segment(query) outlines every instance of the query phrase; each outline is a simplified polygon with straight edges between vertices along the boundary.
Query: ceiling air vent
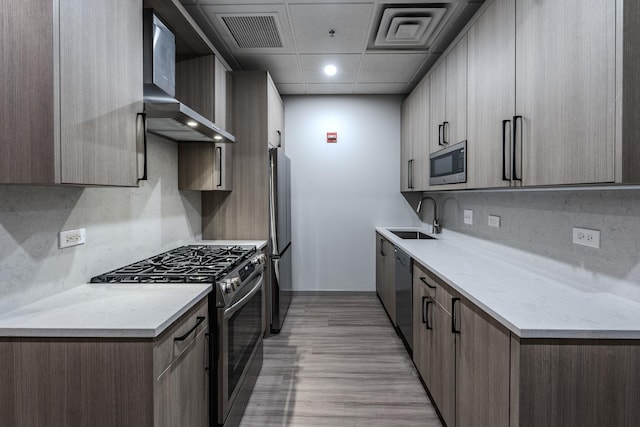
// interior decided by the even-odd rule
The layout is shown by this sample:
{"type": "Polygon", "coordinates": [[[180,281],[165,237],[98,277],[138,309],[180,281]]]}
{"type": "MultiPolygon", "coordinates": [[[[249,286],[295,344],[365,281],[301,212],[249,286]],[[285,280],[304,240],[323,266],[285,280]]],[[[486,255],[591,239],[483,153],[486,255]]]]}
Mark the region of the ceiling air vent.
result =
{"type": "Polygon", "coordinates": [[[392,6],[386,8],[383,12],[375,39],[372,47],[377,48],[412,49],[424,49],[429,47],[428,42],[435,29],[440,22],[447,9],[443,7],[396,7],[392,6]]]}
{"type": "Polygon", "coordinates": [[[228,30],[240,49],[270,48],[282,48],[283,46],[278,24],[274,15],[227,15],[221,17],[228,30]]]}

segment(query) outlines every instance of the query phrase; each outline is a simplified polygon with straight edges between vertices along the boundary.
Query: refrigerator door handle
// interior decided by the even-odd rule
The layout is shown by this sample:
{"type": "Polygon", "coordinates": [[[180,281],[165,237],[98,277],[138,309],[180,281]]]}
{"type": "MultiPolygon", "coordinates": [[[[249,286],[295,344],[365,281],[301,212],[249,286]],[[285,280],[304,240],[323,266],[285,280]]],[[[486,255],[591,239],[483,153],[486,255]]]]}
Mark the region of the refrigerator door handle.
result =
{"type": "Polygon", "coordinates": [[[277,174],[276,165],[277,149],[275,148],[269,148],[269,200],[270,232],[271,254],[278,254],[277,218],[277,174]]]}

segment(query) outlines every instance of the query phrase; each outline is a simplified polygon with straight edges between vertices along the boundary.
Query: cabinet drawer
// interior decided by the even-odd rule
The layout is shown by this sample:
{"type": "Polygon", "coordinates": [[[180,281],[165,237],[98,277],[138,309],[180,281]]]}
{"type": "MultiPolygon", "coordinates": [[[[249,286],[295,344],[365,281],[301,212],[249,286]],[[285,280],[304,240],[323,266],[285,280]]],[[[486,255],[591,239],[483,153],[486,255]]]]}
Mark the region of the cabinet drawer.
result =
{"type": "Polygon", "coordinates": [[[428,295],[435,299],[436,303],[442,307],[447,314],[451,315],[452,307],[452,300],[454,296],[453,290],[438,277],[426,268],[414,261],[413,275],[414,281],[418,281],[426,285],[428,289],[428,295]]]}
{"type": "Polygon", "coordinates": [[[209,321],[207,297],[205,298],[174,323],[158,337],[154,343],[153,357],[154,361],[154,378],[158,378],[161,373],[176,359],[183,353],[202,331],[208,327],[209,321]]]}

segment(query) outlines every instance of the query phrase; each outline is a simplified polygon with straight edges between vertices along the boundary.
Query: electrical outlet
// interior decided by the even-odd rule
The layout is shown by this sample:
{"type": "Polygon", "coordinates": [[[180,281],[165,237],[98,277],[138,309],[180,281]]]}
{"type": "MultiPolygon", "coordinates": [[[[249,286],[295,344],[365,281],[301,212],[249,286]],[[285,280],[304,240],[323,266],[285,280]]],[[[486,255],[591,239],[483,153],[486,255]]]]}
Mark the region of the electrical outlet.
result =
{"type": "Polygon", "coordinates": [[[500,218],[499,216],[489,215],[488,218],[488,224],[490,227],[494,227],[499,228],[500,226],[500,218]]]}
{"type": "Polygon", "coordinates": [[[598,230],[587,229],[585,228],[573,227],[573,243],[575,244],[598,248],[600,247],[600,231],[598,230]]]}
{"type": "Polygon", "coordinates": [[[464,212],[464,224],[472,225],[473,221],[473,212],[474,211],[465,209],[464,212]]]}
{"type": "Polygon", "coordinates": [[[59,234],[59,249],[83,244],[86,242],[86,231],[84,227],[80,229],[61,231],[59,234]]]}

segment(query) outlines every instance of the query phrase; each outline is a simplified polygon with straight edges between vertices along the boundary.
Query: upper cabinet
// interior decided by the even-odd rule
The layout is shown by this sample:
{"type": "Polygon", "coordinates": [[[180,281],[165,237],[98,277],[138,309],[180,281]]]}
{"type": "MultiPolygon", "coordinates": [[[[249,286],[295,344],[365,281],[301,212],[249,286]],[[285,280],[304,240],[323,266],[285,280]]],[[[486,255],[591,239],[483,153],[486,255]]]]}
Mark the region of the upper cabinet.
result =
{"type": "MultiPolygon", "coordinates": [[[[230,85],[231,74],[223,63],[215,55],[208,55],[185,59],[176,63],[176,98],[188,104],[197,112],[225,129],[229,129],[230,121],[231,83],[230,85]]],[[[180,144],[178,149],[179,159],[179,189],[184,190],[215,191],[232,191],[232,162],[233,144],[205,142],[189,142],[180,144]]]]}
{"type": "Polygon", "coordinates": [[[438,65],[436,65],[431,73],[430,102],[430,135],[431,139],[430,148],[431,153],[447,147],[450,144],[454,144],[465,140],[467,133],[467,40],[466,36],[459,40],[455,46],[438,65]]]}
{"type": "Polygon", "coordinates": [[[467,171],[468,188],[482,188],[508,186],[512,183],[511,121],[515,113],[515,0],[494,0],[468,31],[468,142],[467,171]]]}
{"type": "Polygon", "coordinates": [[[547,185],[615,182],[616,56],[616,2],[609,0],[594,0],[587,2],[576,0],[551,1],[529,0],[518,0],[516,11],[516,118],[512,124],[514,128],[515,163],[513,167],[513,179],[521,181],[523,185],[547,185]]]}
{"type": "MultiPolygon", "coordinates": [[[[640,169],[635,166],[640,160],[640,112],[637,100],[640,95],[640,61],[635,53],[640,43],[640,4],[631,0],[596,0],[588,2],[577,0],[489,0],[429,74],[431,102],[430,120],[431,152],[467,138],[467,188],[576,185],[640,182],[640,169]]],[[[439,187],[438,191],[461,187],[439,187]]]]}
{"type": "Polygon", "coordinates": [[[429,172],[429,131],[428,127],[430,111],[429,100],[430,83],[428,78],[424,78],[416,87],[412,93],[407,97],[402,106],[401,123],[401,191],[424,191],[428,190],[429,172]]]}
{"type": "Polygon", "coordinates": [[[144,173],[144,121],[140,114],[143,109],[142,40],[142,2],[134,0],[104,0],[88,2],[77,0],[62,0],[53,2],[6,0],[0,6],[4,24],[0,28],[3,58],[0,67],[3,82],[0,86],[0,110],[3,118],[0,122],[0,184],[63,184],[80,185],[135,186],[144,173]]]}

